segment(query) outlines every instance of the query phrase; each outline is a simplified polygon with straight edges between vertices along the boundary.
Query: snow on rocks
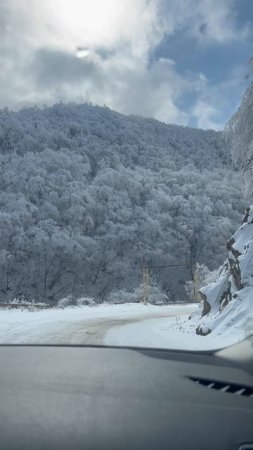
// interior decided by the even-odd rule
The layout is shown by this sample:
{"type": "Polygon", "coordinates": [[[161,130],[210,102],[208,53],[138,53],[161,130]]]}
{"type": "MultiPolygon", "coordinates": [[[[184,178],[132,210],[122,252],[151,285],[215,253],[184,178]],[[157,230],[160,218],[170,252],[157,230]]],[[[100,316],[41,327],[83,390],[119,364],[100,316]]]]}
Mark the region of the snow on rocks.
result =
{"type": "Polygon", "coordinates": [[[203,299],[203,305],[202,316],[196,329],[196,334],[205,335],[209,334],[215,330],[224,331],[228,329],[242,329],[245,336],[253,332],[253,233],[253,206],[251,206],[247,223],[244,223],[235,233],[227,243],[228,257],[223,266],[216,281],[200,289],[200,293],[203,299]]]}

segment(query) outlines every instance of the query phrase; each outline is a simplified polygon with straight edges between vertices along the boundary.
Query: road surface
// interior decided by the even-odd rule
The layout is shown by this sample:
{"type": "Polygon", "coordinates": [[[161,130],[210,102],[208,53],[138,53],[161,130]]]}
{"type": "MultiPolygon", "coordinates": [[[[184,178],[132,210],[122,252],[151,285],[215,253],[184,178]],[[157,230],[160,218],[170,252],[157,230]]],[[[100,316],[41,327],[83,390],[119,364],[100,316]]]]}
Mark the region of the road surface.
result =
{"type": "MultiPolygon", "coordinates": [[[[173,317],[176,321],[180,320],[179,317],[184,317],[192,312],[192,307],[184,307],[186,308],[175,309],[172,311],[163,311],[151,314],[143,313],[140,315],[133,315],[133,317],[122,319],[121,315],[118,317],[102,319],[104,318],[77,321],[63,325],[62,327],[57,327],[57,329],[45,336],[41,336],[41,342],[48,344],[56,343],[61,344],[66,344],[99,345],[104,345],[107,333],[114,328],[121,328],[134,323],[137,325],[147,323],[152,319],[168,319],[173,317]]],[[[111,345],[118,345],[115,338],[115,342],[111,342],[111,345]]]]}
{"type": "Polygon", "coordinates": [[[180,317],[187,318],[193,310],[196,310],[196,305],[182,305],[178,306],[173,305],[159,306],[156,307],[151,305],[129,305],[113,305],[90,308],[77,308],[61,310],[51,310],[35,312],[7,311],[0,312],[0,343],[67,344],[96,345],[102,345],[106,343],[112,345],[118,345],[116,334],[114,339],[110,339],[110,343],[106,342],[106,337],[111,330],[121,330],[130,325],[135,324],[137,328],[141,325],[148,324],[145,328],[149,327],[149,322],[153,320],[160,320],[167,323],[180,321],[180,317]]]}

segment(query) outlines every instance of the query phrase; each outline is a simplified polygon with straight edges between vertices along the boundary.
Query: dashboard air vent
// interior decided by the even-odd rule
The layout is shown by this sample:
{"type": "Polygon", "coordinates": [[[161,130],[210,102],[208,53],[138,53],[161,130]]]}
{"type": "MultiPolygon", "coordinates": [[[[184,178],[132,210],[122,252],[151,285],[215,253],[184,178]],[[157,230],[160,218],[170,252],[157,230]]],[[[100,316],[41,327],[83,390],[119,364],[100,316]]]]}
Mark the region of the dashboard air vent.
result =
{"type": "Polygon", "coordinates": [[[208,379],[190,377],[188,378],[197,384],[204,386],[207,388],[216,390],[222,392],[230,393],[241,396],[249,397],[253,398],[253,387],[242,385],[232,383],[228,383],[221,381],[216,381],[208,379]]]}

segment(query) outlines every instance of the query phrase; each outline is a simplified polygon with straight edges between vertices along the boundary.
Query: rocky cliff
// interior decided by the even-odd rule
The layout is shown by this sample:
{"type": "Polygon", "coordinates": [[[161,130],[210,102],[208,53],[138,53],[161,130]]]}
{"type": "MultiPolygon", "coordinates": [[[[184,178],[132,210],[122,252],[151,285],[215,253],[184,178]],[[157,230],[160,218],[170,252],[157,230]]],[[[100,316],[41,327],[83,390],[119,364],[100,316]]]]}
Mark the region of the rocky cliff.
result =
{"type": "Polygon", "coordinates": [[[216,281],[202,288],[200,292],[203,299],[203,303],[202,316],[196,330],[196,334],[206,335],[214,331],[222,333],[228,329],[232,332],[237,332],[239,328],[246,336],[253,331],[253,230],[253,206],[251,206],[245,216],[244,222],[230,239],[227,243],[228,256],[220,271],[219,275],[216,281]]]}

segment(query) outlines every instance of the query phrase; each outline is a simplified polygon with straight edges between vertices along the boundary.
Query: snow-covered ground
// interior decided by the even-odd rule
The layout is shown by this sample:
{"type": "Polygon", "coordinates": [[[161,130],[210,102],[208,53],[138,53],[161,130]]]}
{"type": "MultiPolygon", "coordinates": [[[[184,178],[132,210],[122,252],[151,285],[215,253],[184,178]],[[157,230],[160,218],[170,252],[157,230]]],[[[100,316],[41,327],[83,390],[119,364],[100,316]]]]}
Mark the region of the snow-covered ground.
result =
{"type": "Polygon", "coordinates": [[[90,327],[102,328],[106,330],[115,325],[123,324],[153,318],[162,318],[174,315],[189,314],[196,309],[196,305],[182,305],[176,306],[172,305],[160,306],[126,303],[128,304],[116,305],[105,304],[92,307],[86,306],[61,309],[49,309],[37,311],[5,310],[0,310],[0,343],[43,343],[48,342],[82,343],[86,343],[86,333],[91,334],[90,327]]]}
{"type": "Polygon", "coordinates": [[[195,328],[199,319],[197,315],[199,308],[197,304],[160,306],[137,304],[125,304],[121,305],[102,305],[94,307],[85,306],[77,308],[53,309],[38,311],[0,310],[0,343],[25,343],[74,344],[138,346],[178,349],[201,350],[219,348],[235,343],[246,337],[243,329],[233,327],[228,330],[218,330],[206,337],[196,335],[195,328]],[[195,317],[188,321],[190,313],[195,317]]]}
{"type": "Polygon", "coordinates": [[[196,329],[199,319],[195,319],[189,320],[189,316],[184,314],[174,316],[163,319],[149,319],[137,323],[129,324],[122,326],[116,326],[108,330],[105,339],[106,345],[113,345],[115,344],[125,346],[135,346],[154,347],[193,350],[211,350],[226,347],[234,344],[244,339],[246,336],[245,329],[238,327],[217,330],[209,335],[203,337],[196,334],[196,329]]]}

